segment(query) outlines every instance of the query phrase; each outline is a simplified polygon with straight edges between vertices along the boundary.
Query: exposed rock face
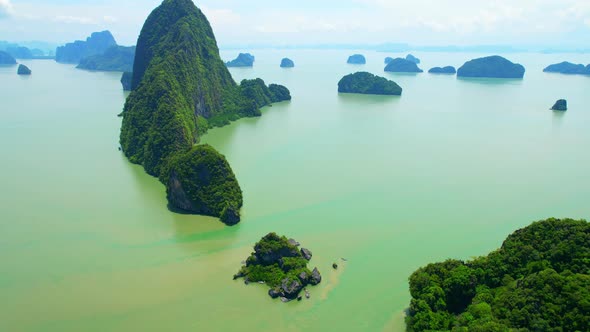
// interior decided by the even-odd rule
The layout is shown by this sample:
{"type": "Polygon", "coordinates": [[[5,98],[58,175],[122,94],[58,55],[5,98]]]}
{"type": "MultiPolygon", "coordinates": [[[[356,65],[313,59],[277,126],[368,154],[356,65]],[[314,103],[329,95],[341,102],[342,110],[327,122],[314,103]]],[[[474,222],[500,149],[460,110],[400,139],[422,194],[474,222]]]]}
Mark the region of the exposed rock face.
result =
{"type": "Polygon", "coordinates": [[[390,57],[386,57],[384,60],[384,62],[386,65],[390,63],[390,62],[394,60],[394,58],[390,57]]]}
{"type": "Polygon", "coordinates": [[[121,79],[121,83],[124,91],[131,91],[133,74],[132,72],[124,72],[122,75],[121,79]]]}
{"type": "Polygon", "coordinates": [[[551,110],[558,111],[567,111],[568,107],[567,106],[567,101],[563,99],[561,99],[557,101],[551,109],[551,110]]]}
{"type": "Polygon", "coordinates": [[[356,72],[358,73],[347,75],[341,79],[338,84],[338,92],[343,93],[375,94],[376,95],[401,95],[402,89],[398,84],[385,78],[376,76],[367,72],[356,72]]]}
{"type": "Polygon", "coordinates": [[[255,61],[255,57],[249,53],[240,53],[237,58],[233,60],[226,63],[227,67],[253,67],[255,61]]]}
{"type": "Polygon", "coordinates": [[[0,65],[16,65],[17,63],[15,58],[8,53],[3,51],[0,51],[0,65]]]}
{"type": "Polygon", "coordinates": [[[451,66],[448,66],[444,67],[435,67],[430,69],[429,72],[429,73],[434,74],[456,74],[456,70],[455,67],[451,66]]]}
{"type": "Polygon", "coordinates": [[[295,67],[294,61],[288,58],[283,58],[281,62],[280,68],[291,68],[295,67]]]}
{"type": "Polygon", "coordinates": [[[363,55],[359,54],[356,54],[349,57],[347,63],[350,64],[366,64],[366,59],[363,55]]]}
{"type": "Polygon", "coordinates": [[[299,250],[297,246],[298,242],[292,239],[289,240],[274,233],[270,233],[261,239],[254,247],[254,251],[247,260],[245,265],[233,278],[246,278],[250,281],[269,285],[270,289],[268,293],[270,297],[288,300],[299,298],[299,293],[308,285],[318,285],[321,281],[321,276],[317,268],[312,272],[307,268],[308,260],[311,259],[311,252],[306,249],[299,250]]]}
{"type": "Polygon", "coordinates": [[[573,75],[590,75],[590,65],[586,66],[582,64],[575,64],[568,62],[561,62],[563,63],[554,64],[547,67],[542,71],[552,73],[557,73],[573,75]]]}
{"type": "Polygon", "coordinates": [[[110,31],[94,32],[84,41],[76,41],[57,48],[56,53],[56,61],[62,63],[73,63],[78,64],[82,58],[90,56],[103,54],[107,49],[113,46],[118,46],[110,31]]]}
{"type": "Polygon", "coordinates": [[[321,275],[319,271],[316,266],[312,272],[311,281],[310,279],[310,284],[315,285],[321,283],[322,279],[321,275]]]}
{"type": "Polygon", "coordinates": [[[135,54],[135,47],[113,46],[108,49],[102,54],[82,58],[77,68],[86,70],[105,71],[114,71],[131,72],[133,69],[133,65],[135,54]]]}
{"type": "Polygon", "coordinates": [[[19,75],[31,75],[32,72],[31,71],[28,67],[22,64],[20,64],[18,68],[17,73],[19,75]]]}
{"type": "Polygon", "coordinates": [[[281,288],[281,295],[286,298],[290,299],[294,299],[298,297],[299,294],[302,290],[304,286],[303,285],[300,281],[296,279],[286,278],[282,280],[280,290],[281,288]]]}
{"type": "Polygon", "coordinates": [[[420,59],[419,59],[411,54],[409,54],[406,56],[406,60],[413,62],[416,64],[420,64],[421,63],[420,59]]]}
{"type": "Polygon", "coordinates": [[[469,61],[457,70],[457,77],[478,78],[513,78],[522,79],[525,73],[525,69],[522,65],[513,63],[505,58],[498,56],[490,56],[469,61]]]}
{"type": "Polygon", "coordinates": [[[393,60],[384,68],[386,72],[409,73],[421,73],[424,71],[418,67],[416,63],[401,58],[397,58],[393,60]]]}
{"type": "Polygon", "coordinates": [[[222,221],[230,225],[236,224],[240,220],[239,211],[243,203],[242,193],[234,174],[224,157],[211,147],[207,145],[197,145],[186,153],[178,154],[171,159],[164,174],[168,174],[166,183],[167,197],[170,205],[181,210],[198,214],[221,217],[222,221]]]}

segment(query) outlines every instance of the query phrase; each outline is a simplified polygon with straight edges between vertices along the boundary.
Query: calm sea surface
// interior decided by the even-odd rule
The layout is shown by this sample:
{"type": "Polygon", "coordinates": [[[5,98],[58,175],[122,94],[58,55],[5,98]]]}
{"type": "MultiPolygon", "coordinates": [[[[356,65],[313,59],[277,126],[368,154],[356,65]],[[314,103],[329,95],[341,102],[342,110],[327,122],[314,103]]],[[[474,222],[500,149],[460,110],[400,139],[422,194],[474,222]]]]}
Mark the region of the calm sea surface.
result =
{"type": "MultiPolygon", "coordinates": [[[[527,66],[525,80],[461,80],[451,76],[384,74],[383,57],[402,55],[365,52],[369,63],[363,67],[345,64],[349,51],[266,50],[253,52],[257,59],[254,69],[231,69],[235,80],[258,77],[290,87],[294,101],[265,108],[261,118],[239,120],[228,127],[212,130],[201,140],[219,149],[229,160],[244,191],[243,223],[235,227],[225,227],[216,219],[170,213],[166,206],[165,187],[137,166],[131,165],[117,149],[124,95],[119,82],[120,74],[87,72],[49,61],[22,61],[34,71],[32,77],[17,77],[16,67],[0,68],[0,331],[404,331],[403,312],[409,303],[407,278],[419,266],[448,258],[468,259],[499,247],[507,234],[534,221],[550,217],[590,218],[590,77],[543,74],[542,67],[565,60],[589,64],[589,56],[512,54],[506,57],[527,66]],[[266,287],[231,280],[255,242],[271,230],[295,238],[314,252],[311,267],[318,266],[325,280],[312,290],[312,300],[286,304],[269,299],[266,287]],[[360,70],[370,71],[396,81],[404,88],[403,97],[338,95],[337,82],[343,75],[360,70]],[[567,98],[571,109],[564,114],[548,110],[558,98],[567,98]],[[293,58],[296,69],[279,69],[281,57],[293,58]],[[342,265],[336,272],[330,267],[334,261],[342,265]]],[[[433,66],[457,65],[481,55],[418,53],[425,71],[433,66]]],[[[223,52],[223,59],[234,58],[238,52],[223,52]]]]}

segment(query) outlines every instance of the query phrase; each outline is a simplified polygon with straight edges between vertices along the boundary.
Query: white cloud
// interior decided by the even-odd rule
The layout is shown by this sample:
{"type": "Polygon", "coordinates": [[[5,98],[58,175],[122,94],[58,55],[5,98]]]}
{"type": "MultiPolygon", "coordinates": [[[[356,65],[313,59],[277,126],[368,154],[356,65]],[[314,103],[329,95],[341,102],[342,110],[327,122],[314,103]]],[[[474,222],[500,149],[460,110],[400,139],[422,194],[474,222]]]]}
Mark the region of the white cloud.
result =
{"type": "Polygon", "coordinates": [[[97,20],[88,17],[76,16],[61,15],[55,17],[53,21],[62,23],[71,24],[80,24],[89,25],[98,24],[97,20]]]}
{"type": "Polygon", "coordinates": [[[12,16],[12,15],[14,11],[13,7],[10,1],[11,0],[0,0],[0,19],[5,18],[12,16]]]}
{"type": "Polygon", "coordinates": [[[103,19],[104,22],[109,23],[114,23],[118,21],[119,20],[115,17],[111,16],[104,16],[103,19]]]}

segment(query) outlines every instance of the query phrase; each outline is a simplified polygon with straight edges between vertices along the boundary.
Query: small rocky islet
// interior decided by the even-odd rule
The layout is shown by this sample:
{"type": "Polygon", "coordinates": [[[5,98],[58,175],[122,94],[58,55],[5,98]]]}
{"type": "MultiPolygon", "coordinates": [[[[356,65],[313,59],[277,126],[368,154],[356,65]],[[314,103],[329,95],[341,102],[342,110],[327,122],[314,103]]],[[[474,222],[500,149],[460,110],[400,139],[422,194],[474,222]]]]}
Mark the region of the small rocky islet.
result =
{"type": "Polygon", "coordinates": [[[253,67],[255,61],[255,57],[249,53],[239,53],[238,57],[235,59],[226,63],[227,68],[228,67],[253,67]]]}
{"type": "Polygon", "coordinates": [[[424,71],[419,68],[415,62],[406,59],[400,58],[396,58],[389,62],[383,71],[389,72],[400,73],[421,73],[424,71]]]}
{"type": "Polygon", "coordinates": [[[560,99],[556,101],[556,103],[552,106],[551,110],[556,111],[567,111],[568,109],[567,100],[563,99],[560,99]]]}
{"type": "Polygon", "coordinates": [[[544,68],[543,72],[550,73],[555,73],[571,75],[590,75],[590,65],[576,64],[569,62],[565,61],[557,64],[553,64],[548,66],[549,67],[544,68]]]}
{"type": "Polygon", "coordinates": [[[364,55],[360,54],[354,54],[349,57],[347,61],[348,64],[362,65],[366,64],[366,59],[364,55]]]}
{"type": "Polygon", "coordinates": [[[467,62],[457,70],[457,76],[465,78],[494,78],[517,79],[522,79],[525,73],[525,69],[522,65],[514,63],[500,56],[495,55],[471,60],[467,62]]]}
{"type": "Polygon", "coordinates": [[[23,76],[28,76],[32,74],[32,72],[26,65],[20,64],[17,70],[17,74],[23,76]]]}
{"type": "Polygon", "coordinates": [[[288,58],[283,58],[281,61],[280,67],[283,68],[291,68],[295,67],[295,65],[294,61],[288,58]]]}
{"type": "Polygon", "coordinates": [[[402,94],[402,88],[396,83],[385,78],[377,76],[367,72],[357,72],[357,73],[346,75],[338,82],[338,93],[345,93],[369,94],[376,95],[396,95],[398,96],[402,94]]]}
{"type": "Polygon", "coordinates": [[[254,247],[254,252],[249,256],[240,270],[233,278],[235,280],[243,277],[245,284],[254,283],[267,284],[270,288],[268,293],[271,298],[280,298],[284,302],[302,299],[301,292],[305,290],[305,297],[310,297],[306,287],[318,285],[322,280],[321,274],[317,268],[310,270],[308,267],[309,262],[312,258],[312,252],[305,248],[300,248],[300,244],[296,241],[288,238],[284,236],[280,236],[275,233],[269,233],[260,240],[254,247]]]}
{"type": "Polygon", "coordinates": [[[433,74],[441,74],[452,75],[456,74],[456,70],[455,67],[451,66],[446,66],[444,67],[434,67],[429,70],[428,73],[433,74]]]}

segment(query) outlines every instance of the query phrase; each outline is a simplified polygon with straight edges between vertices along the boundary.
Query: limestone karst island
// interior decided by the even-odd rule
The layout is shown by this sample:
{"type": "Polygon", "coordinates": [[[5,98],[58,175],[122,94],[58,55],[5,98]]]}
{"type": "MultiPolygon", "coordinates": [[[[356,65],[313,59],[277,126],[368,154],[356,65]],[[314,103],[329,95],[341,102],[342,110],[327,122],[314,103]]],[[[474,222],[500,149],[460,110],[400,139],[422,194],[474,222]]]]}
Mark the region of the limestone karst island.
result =
{"type": "Polygon", "coordinates": [[[590,332],[590,185],[588,144],[590,140],[590,6],[580,0],[416,1],[351,0],[332,1],[148,0],[0,0],[0,263],[0,332],[156,331],[365,332],[590,332]]]}

